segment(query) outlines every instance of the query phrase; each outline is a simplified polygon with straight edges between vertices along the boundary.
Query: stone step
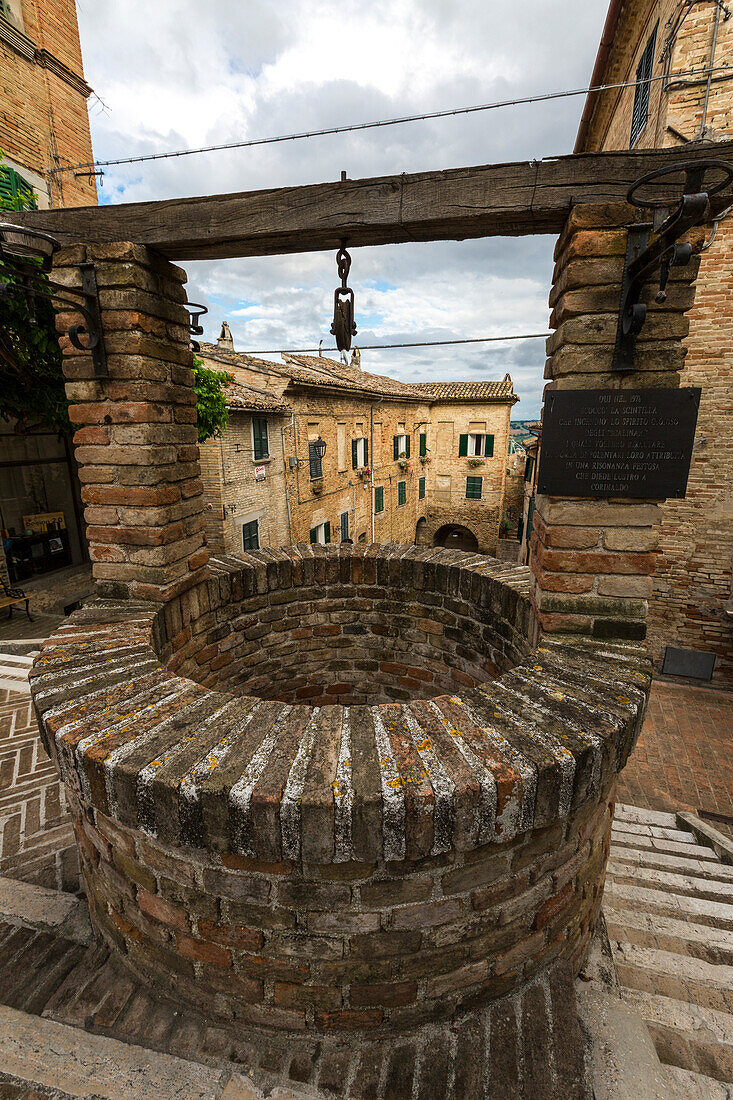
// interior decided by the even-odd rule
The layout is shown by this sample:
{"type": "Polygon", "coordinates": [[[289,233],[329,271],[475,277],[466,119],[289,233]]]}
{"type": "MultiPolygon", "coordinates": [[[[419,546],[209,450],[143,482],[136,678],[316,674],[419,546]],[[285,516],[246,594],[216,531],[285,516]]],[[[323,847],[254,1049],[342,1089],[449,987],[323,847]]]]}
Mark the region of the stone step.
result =
{"type": "Polygon", "coordinates": [[[627,863],[613,860],[609,860],[607,867],[607,879],[617,882],[642,883],[648,887],[668,892],[677,895],[719,902],[729,905],[733,918],[733,881],[723,881],[650,868],[639,869],[627,863]]]}
{"type": "Polygon", "coordinates": [[[648,851],[655,851],[673,855],[678,854],[687,858],[693,858],[703,861],[709,860],[719,863],[719,858],[713,848],[705,845],[681,843],[627,833],[621,833],[612,829],[611,836],[612,844],[617,847],[623,847],[631,850],[648,851]]]}
{"type": "Polygon", "coordinates": [[[612,951],[618,979],[622,986],[653,993],[724,1012],[733,1012],[733,966],[711,963],[685,955],[611,940],[612,951]]]}
{"type": "Polygon", "coordinates": [[[698,878],[704,878],[733,883],[733,867],[716,860],[708,860],[688,858],[682,855],[645,850],[626,848],[612,844],[609,852],[610,860],[643,869],[648,868],[682,874],[688,874],[698,878]]]}
{"type": "Polygon", "coordinates": [[[645,825],[653,825],[678,829],[679,825],[675,813],[662,812],[621,803],[617,803],[614,810],[614,820],[645,825]]]}
{"type": "Polygon", "coordinates": [[[606,903],[603,910],[610,939],[702,959],[710,963],[733,966],[733,932],[687,921],[631,909],[617,909],[606,903]]]}
{"type": "Polygon", "coordinates": [[[674,1089],[687,1100],[733,1100],[733,1085],[729,1085],[691,1071],[672,1066],[664,1066],[665,1076],[669,1084],[670,1091],[674,1089]]]}
{"type": "Polygon", "coordinates": [[[612,876],[606,879],[605,897],[615,909],[634,909],[659,914],[727,930],[733,930],[733,905],[631,884],[614,880],[612,876]]]}
{"type": "Polygon", "coordinates": [[[696,842],[693,834],[685,829],[653,825],[639,824],[632,822],[615,819],[611,830],[615,833],[622,833],[633,836],[650,837],[657,839],[669,840],[684,844],[691,844],[696,842]]]}
{"type": "Polygon", "coordinates": [[[733,1082],[733,1015],[702,1007],[664,996],[622,988],[621,995],[625,1002],[637,1009],[647,1026],[654,1042],[661,1061],[724,1082],[733,1082]]]}

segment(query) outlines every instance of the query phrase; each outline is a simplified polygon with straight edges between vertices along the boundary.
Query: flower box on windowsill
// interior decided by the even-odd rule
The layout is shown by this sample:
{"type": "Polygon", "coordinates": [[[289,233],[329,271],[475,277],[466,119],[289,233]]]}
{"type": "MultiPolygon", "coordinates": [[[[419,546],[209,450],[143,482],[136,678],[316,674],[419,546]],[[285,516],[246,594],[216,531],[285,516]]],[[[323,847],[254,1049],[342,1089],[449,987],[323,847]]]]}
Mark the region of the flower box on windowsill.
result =
{"type": "Polygon", "coordinates": [[[470,468],[476,468],[484,464],[484,459],[480,457],[473,457],[468,459],[468,464],[470,468]]]}
{"type": "Polygon", "coordinates": [[[399,470],[403,472],[411,472],[412,468],[411,463],[405,458],[400,458],[397,463],[399,470]]]}
{"type": "Polygon", "coordinates": [[[365,467],[361,467],[356,470],[357,477],[361,479],[370,477],[371,471],[369,466],[365,467]]]}
{"type": "Polygon", "coordinates": [[[316,496],[320,496],[323,490],[323,480],[315,480],[311,482],[311,489],[312,493],[316,496]]]}
{"type": "Polygon", "coordinates": [[[430,465],[432,460],[431,457],[432,456],[424,455],[419,457],[419,460],[422,466],[425,467],[430,465]]]}

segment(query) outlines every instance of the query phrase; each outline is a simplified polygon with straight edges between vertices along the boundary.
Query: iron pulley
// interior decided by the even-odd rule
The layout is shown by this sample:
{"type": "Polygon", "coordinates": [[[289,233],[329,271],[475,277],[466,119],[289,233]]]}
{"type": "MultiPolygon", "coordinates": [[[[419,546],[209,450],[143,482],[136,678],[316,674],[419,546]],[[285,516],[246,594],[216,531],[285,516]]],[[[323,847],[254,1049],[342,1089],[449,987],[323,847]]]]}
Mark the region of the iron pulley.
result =
{"type": "Polygon", "coordinates": [[[330,331],[335,338],[336,344],[339,351],[350,351],[352,338],[357,334],[357,329],[354,319],[354,292],[347,284],[351,263],[351,257],[342,243],[336,256],[338,274],[341,280],[341,286],[336,288],[334,295],[334,313],[332,325],[330,331]]]}
{"type": "Polygon", "coordinates": [[[629,227],[626,257],[622,281],[621,299],[613,364],[613,370],[627,372],[635,369],[634,363],[636,339],[646,322],[647,306],[641,300],[644,289],[651,277],[657,275],[659,284],[654,300],[659,304],[666,302],[668,281],[672,267],[684,267],[692,260],[693,246],[678,239],[691,229],[704,224],[710,214],[710,199],[728,187],[733,180],[733,165],[719,160],[701,160],[673,164],[644,175],[632,185],[627,194],[627,201],[634,206],[652,211],[652,221],[634,224],[629,227]],[[684,172],[683,194],[677,200],[646,198],[639,194],[644,188],[659,189],[661,178],[684,172]],[[721,178],[706,183],[706,176],[714,172],[720,173],[721,178]]]}

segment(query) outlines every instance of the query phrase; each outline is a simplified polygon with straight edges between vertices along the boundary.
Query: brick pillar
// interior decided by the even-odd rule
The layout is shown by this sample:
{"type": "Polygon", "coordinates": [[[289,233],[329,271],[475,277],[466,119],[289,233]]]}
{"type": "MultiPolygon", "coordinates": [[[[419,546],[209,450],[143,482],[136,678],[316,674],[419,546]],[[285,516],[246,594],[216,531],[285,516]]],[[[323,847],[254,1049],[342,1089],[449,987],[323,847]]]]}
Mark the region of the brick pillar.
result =
{"type": "MultiPolygon", "coordinates": [[[[127,242],[103,246],[76,246],[58,252],[53,277],[69,286],[80,286],[80,262],[93,261],[98,285],[109,378],[95,379],[91,356],[75,350],[66,336],[60,336],[70,417],[77,428],[74,438],[93,574],[100,595],[164,601],[204,577],[209,554],[204,548],[204,520],[188,317],[184,306],[186,273],[151,250],[127,242]]],[[[75,318],[62,314],[57,318],[60,332],[75,318]]]]}
{"type": "MultiPolygon", "coordinates": [[[[655,284],[648,285],[644,299],[650,311],[637,343],[636,371],[628,374],[611,373],[627,237],[626,226],[640,213],[626,204],[579,205],[571,213],[556,246],[553,287],[550,298],[552,336],[548,339],[545,377],[551,380],[545,390],[678,388],[686,351],[682,342],[690,327],[684,314],[693,304],[699,257],[695,255],[687,267],[672,269],[666,304],[654,304],[655,284]]],[[[646,634],[646,619],[658,544],[655,526],[662,520],[658,500],[560,498],[539,495],[535,506],[531,563],[535,578],[533,598],[541,625],[546,632],[564,632],[603,638],[642,640],[646,634]]]]}

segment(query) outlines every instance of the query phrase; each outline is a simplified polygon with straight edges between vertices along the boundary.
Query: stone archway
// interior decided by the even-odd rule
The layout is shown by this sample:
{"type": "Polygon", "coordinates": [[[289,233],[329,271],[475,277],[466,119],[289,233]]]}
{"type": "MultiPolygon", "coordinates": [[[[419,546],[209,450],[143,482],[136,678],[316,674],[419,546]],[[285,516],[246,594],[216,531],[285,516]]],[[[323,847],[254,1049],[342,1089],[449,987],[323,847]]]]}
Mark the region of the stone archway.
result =
{"type": "Polygon", "coordinates": [[[423,516],[417,520],[415,535],[415,544],[422,547],[431,545],[430,542],[427,530],[427,519],[423,516]]]}
{"type": "Polygon", "coordinates": [[[433,540],[433,546],[470,551],[477,551],[479,547],[478,539],[468,528],[460,524],[447,524],[438,529],[433,540]]]}

